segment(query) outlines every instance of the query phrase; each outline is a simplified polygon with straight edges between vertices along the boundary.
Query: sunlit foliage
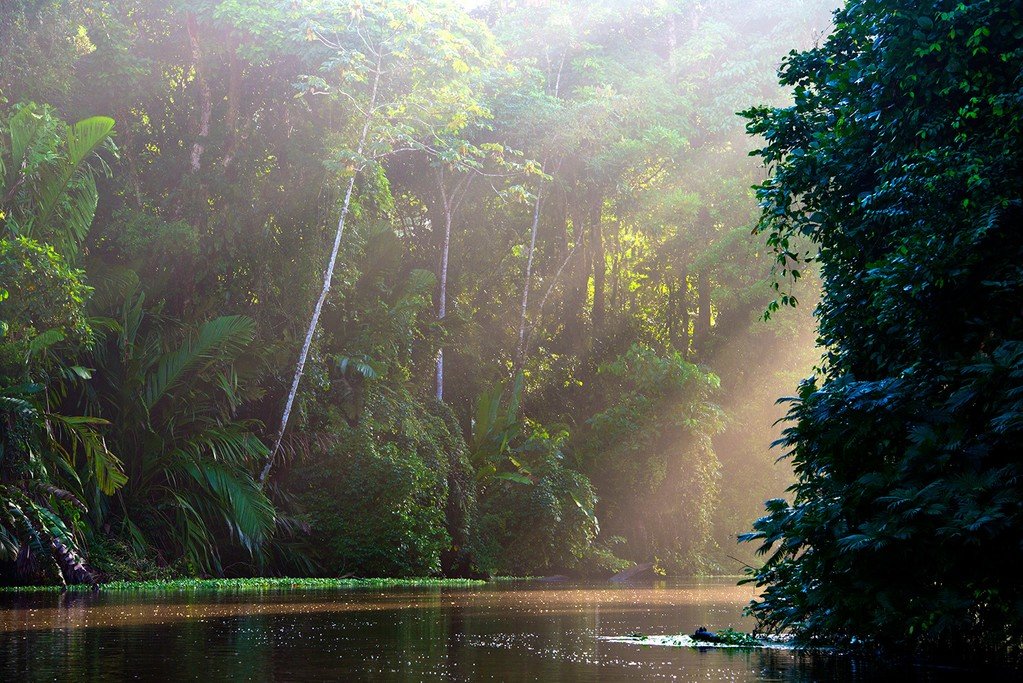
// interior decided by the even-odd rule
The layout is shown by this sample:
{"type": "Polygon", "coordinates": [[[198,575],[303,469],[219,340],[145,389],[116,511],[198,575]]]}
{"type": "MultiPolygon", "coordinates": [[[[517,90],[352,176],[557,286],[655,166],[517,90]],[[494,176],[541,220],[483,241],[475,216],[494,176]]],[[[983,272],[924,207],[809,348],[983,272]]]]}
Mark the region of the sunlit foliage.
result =
{"type": "MultiPolygon", "coordinates": [[[[45,427],[50,414],[81,416],[50,442],[68,450],[78,484],[70,488],[88,512],[76,519],[76,544],[96,578],[292,573],[483,576],[489,572],[606,574],[632,562],[656,560],[671,573],[722,570],[752,496],[777,495],[788,474],[767,456],[773,394],[813,362],[808,314],[785,315],[773,331],[758,319],[770,300],[771,256],[752,235],[757,171],[736,110],[781,95],[772,77],[779,56],[792,45],[808,45],[829,26],[827,0],[695,2],[491,2],[473,9],[446,1],[60,0],[15,3],[0,21],[0,103],[10,130],[39,126],[31,156],[4,146],[3,385],[38,408],[31,419],[45,427]]],[[[48,471],[39,480],[60,487],[61,475],[48,471]]],[[[28,546],[12,536],[11,553],[28,546]]]]}

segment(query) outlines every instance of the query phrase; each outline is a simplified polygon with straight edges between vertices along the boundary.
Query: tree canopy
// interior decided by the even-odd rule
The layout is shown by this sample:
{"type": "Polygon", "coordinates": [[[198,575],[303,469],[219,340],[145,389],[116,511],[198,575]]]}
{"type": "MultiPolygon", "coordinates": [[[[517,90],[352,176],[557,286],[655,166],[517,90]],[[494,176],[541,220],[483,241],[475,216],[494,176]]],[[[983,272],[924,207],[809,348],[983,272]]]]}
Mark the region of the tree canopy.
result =
{"type": "Polygon", "coordinates": [[[789,501],[773,500],[751,535],[769,558],[754,580],[766,590],[752,610],[767,626],[797,630],[807,641],[867,638],[883,645],[931,651],[954,648],[983,653],[1019,653],[1022,612],[1016,569],[1021,551],[1020,428],[1023,319],[1020,314],[1023,201],[1019,139],[1023,118],[1021,82],[1023,3],[929,2],[912,5],[865,0],[848,3],[836,16],[834,33],[819,47],[790,56],[782,70],[782,82],[793,87],[794,103],[782,108],[759,107],[747,111],[750,132],[767,141],[759,153],[773,173],[757,190],[764,211],[759,228],[776,254],[779,276],[795,276],[810,263],[818,264],[824,292],[817,312],[821,345],[828,350],[818,375],[804,382],[792,403],[784,439],[798,478],[789,501]]]}
{"type": "MultiPolygon", "coordinates": [[[[757,204],[750,185],[763,179],[737,110],[784,97],[773,76],[781,54],[828,31],[831,7],[825,0],[729,2],[491,2],[472,9],[440,0],[305,0],[277,3],[210,0],[63,0],[7,3],[0,24],[0,274],[0,416],[6,428],[0,461],[0,496],[18,511],[0,519],[0,573],[10,581],[237,574],[484,575],[491,572],[605,574],[634,562],[654,562],[667,573],[736,571],[733,544],[764,498],[781,494],[791,474],[769,454],[775,396],[809,370],[816,357],[809,309],[781,312],[767,325],[760,315],[772,300],[772,253],[752,234],[757,204]]],[[[796,293],[813,301],[816,277],[809,271],[796,293]]]]}

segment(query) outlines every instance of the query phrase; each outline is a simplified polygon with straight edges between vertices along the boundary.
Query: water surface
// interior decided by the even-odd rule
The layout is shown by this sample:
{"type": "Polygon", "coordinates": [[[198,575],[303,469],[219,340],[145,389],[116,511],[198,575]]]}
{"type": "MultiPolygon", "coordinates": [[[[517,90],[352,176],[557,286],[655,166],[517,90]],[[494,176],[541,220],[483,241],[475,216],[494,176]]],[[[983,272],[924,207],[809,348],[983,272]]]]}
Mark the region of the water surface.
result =
{"type": "Polygon", "coordinates": [[[875,680],[881,675],[900,680],[960,680],[963,672],[916,667],[881,672],[876,666],[838,656],[809,655],[783,651],[702,651],[605,642],[599,636],[689,633],[697,627],[750,629],[753,624],[740,613],[753,594],[751,587],[736,587],[732,579],[632,586],[505,583],[468,587],[242,592],[217,593],[189,591],[132,593],[0,595],[0,681],[104,681],[111,680],[294,681],[319,680],[416,681],[764,681],[875,680]]]}

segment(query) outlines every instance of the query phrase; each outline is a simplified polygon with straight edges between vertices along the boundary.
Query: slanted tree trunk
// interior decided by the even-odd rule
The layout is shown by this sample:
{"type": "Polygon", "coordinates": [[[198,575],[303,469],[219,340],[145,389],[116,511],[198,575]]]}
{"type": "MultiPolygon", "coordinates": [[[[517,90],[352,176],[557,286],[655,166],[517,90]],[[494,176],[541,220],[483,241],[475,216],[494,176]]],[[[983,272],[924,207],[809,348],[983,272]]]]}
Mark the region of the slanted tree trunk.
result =
{"type": "MultiPolygon", "coordinates": [[[[278,430],[268,458],[259,478],[260,485],[264,484],[268,477],[284,437],[321,313],[331,287],[333,275],[349,209],[354,186],[359,169],[355,169],[350,177],[343,202],[328,263],[323,275],[323,283],[308,326],[301,351],[295,369],[278,430]]],[[[380,77],[380,63],[378,59],[372,87],[370,103],[364,121],[357,148],[357,156],[362,157],[366,147],[371,120],[371,115],[376,104],[380,77]]]]}
{"type": "Polygon", "coordinates": [[[575,256],[575,252],[581,246],[577,244],[574,250],[566,256],[551,280],[536,310],[535,318],[529,327],[524,344],[523,351],[523,359],[527,358],[532,345],[533,340],[542,320],[542,316],[546,306],[547,302],[555,287],[560,280],[566,268],[575,256]]]}

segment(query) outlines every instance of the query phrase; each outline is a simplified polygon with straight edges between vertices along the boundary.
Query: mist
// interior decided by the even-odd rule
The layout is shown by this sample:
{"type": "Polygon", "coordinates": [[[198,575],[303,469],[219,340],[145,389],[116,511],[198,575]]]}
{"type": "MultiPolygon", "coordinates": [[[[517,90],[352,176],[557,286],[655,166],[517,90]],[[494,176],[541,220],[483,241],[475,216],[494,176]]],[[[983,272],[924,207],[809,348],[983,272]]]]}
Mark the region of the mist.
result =
{"type": "Polygon", "coordinates": [[[787,396],[819,361],[813,314],[819,282],[811,268],[795,280],[755,231],[760,213],[753,187],[768,177],[741,112],[788,101],[776,73],[787,52],[817,44],[830,30],[832,2],[391,2],[206,3],[183,9],[145,0],[83,13],[74,3],[18,4],[4,16],[0,76],[8,171],[4,230],[6,254],[51,270],[45,287],[23,265],[5,273],[6,377],[50,387],[35,416],[57,407],[80,430],[57,433],[18,413],[37,450],[57,455],[86,442],[89,456],[55,479],[92,512],[76,522],[80,539],[55,561],[98,575],[137,565],[139,576],[174,571],[384,576],[607,575],[639,563],[674,576],[738,573],[754,556],[734,541],[792,481],[787,464],[771,448],[787,396]]]}

